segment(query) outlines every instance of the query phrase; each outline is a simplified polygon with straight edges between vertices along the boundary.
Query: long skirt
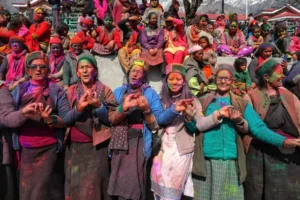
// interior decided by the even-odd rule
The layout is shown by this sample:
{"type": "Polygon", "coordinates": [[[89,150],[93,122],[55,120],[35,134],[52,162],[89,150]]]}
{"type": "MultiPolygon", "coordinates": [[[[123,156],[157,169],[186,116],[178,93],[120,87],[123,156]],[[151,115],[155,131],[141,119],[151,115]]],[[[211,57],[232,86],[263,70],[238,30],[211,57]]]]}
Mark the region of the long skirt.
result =
{"type": "Polygon", "coordinates": [[[270,200],[292,200],[300,199],[300,150],[297,148],[288,148],[276,147],[253,139],[249,148],[246,159],[247,163],[247,177],[244,185],[245,189],[245,200],[255,200],[259,199],[270,200]]]}
{"type": "Polygon", "coordinates": [[[63,154],[56,153],[57,149],[57,144],[55,144],[50,146],[33,149],[22,147],[21,155],[20,170],[20,200],[64,200],[64,185],[63,158],[63,154]]]}
{"type": "Polygon", "coordinates": [[[85,200],[89,199],[94,200],[109,200],[111,199],[107,192],[108,185],[109,179],[109,173],[108,150],[107,152],[108,144],[106,143],[100,144],[95,147],[90,143],[77,143],[73,142],[67,145],[65,155],[65,200],[85,200]]]}
{"type": "Polygon", "coordinates": [[[236,160],[211,160],[213,159],[205,161],[207,175],[206,178],[202,177],[194,177],[193,175],[193,180],[195,195],[194,199],[199,200],[244,200],[244,194],[243,185],[239,184],[237,171],[236,164],[236,160]]]}
{"type": "Polygon", "coordinates": [[[111,174],[109,183],[108,194],[113,196],[117,196],[122,198],[136,200],[145,199],[146,170],[146,162],[143,151],[143,137],[128,138],[128,144],[129,146],[128,151],[113,151],[112,159],[111,164],[111,174]]]}
{"type": "Polygon", "coordinates": [[[180,200],[183,194],[187,196],[193,197],[193,187],[191,174],[192,164],[192,160],[193,154],[191,153],[183,155],[179,153],[175,137],[175,134],[167,134],[165,133],[162,138],[162,146],[160,151],[158,155],[153,159],[153,163],[151,173],[151,188],[154,194],[160,197],[160,199],[171,200],[180,200]]]}
{"type": "Polygon", "coordinates": [[[236,57],[241,57],[250,56],[253,51],[253,48],[249,46],[244,46],[246,47],[241,48],[237,54],[235,54],[230,50],[229,46],[225,45],[220,45],[217,49],[218,54],[220,54],[224,53],[229,56],[236,57]]]}
{"type": "Polygon", "coordinates": [[[142,49],[142,52],[141,57],[148,65],[152,66],[156,66],[162,64],[164,62],[163,57],[163,50],[161,49],[160,48],[155,56],[153,56],[151,55],[149,51],[150,50],[142,49]]]}
{"type": "Polygon", "coordinates": [[[0,131],[0,159],[2,164],[0,166],[0,199],[3,200],[15,200],[19,199],[18,185],[17,176],[17,171],[15,167],[14,166],[14,157],[15,159],[14,153],[15,153],[12,147],[11,133],[9,130],[5,129],[0,131]]]}

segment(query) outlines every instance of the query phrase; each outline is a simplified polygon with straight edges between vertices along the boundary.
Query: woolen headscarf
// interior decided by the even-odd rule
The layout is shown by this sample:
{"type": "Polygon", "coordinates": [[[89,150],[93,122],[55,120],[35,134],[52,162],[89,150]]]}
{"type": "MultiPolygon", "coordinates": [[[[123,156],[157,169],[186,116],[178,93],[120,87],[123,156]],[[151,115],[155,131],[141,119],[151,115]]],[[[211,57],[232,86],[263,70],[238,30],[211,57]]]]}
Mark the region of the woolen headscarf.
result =
{"type": "Polygon", "coordinates": [[[15,36],[11,36],[9,40],[9,45],[10,47],[13,42],[17,42],[21,44],[24,49],[25,45],[25,41],[24,38],[20,37],[21,36],[13,35],[15,36]]]}
{"type": "Polygon", "coordinates": [[[265,75],[267,71],[273,67],[274,67],[280,63],[278,63],[273,59],[269,58],[267,59],[258,66],[255,70],[256,76],[260,78],[264,76],[264,73],[265,75]]]}
{"type": "Polygon", "coordinates": [[[183,64],[175,63],[171,63],[173,64],[168,64],[166,67],[166,75],[167,75],[173,72],[177,72],[183,75],[184,76],[185,76],[186,70],[186,69],[183,64]]]}
{"type": "Polygon", "coordinates": [[[39,59],[43,59],[46,63],[47,65],[49,62],[49,60],[47,55],[42,51],[37,51],[33,52],[27,55],[25,59],[26,65],[27,68],[33,60],[39,59]]]}
{"type": "Polygon", "coordinates": [[[76,36],[72,37],[72,39],[70,41],[71,46],[74,44],[83,44],[83,40],[79,37],[77,36],[76,36]]]}
{"type": "Polygon", "coordinates": [[[86,60],[91,64],[92,64],[93,67],[97,70],[98,70],[97,66],[97,62],[95,58],[91,54],[83,53],[78,57],[77,66],[78,67],[79,62],[82,60],[86,60]]]}
{"type": "Polygon", "coordinates": [[[94,23],[94,21],[93,20],[89,18],[85,18],[82,23],[85,25],[90,26],[88,27],[92,27],[94,23]]]}
{"type": "Polygon", "coordinates": [[[49,44],[60,44],[61,46],[62,42],[57,36],[52,38],[51,37],[49,44]]]}

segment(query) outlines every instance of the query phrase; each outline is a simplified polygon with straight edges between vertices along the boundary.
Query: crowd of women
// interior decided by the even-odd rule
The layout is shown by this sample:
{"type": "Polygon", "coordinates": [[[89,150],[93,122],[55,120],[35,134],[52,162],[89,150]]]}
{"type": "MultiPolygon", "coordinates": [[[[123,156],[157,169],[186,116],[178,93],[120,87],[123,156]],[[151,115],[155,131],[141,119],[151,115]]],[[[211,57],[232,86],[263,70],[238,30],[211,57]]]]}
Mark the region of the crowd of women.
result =
{"type": "Polygon", "coordinates": [[[236,14],[228,23],[221,15],[213,25],[207,15],[195,16],[193,23],[186,27],[178,15],[179,2],[174,0],[169,11],[165,12],[157,0],[145,1],[138,7],[135,1],[116,1],[114,9],[123,10],[110,12],[106,0],[101,0],[94,3],[97,23],[88,15],[79,20],[80,31],[70,39],[68,35],[68,25],[58,24],[55,35],[51,37],[51,27],[45,20],[44,11],[41,7],[34,10],[32,25],[28,26],[26,18],[10,19],[6,12],[0,11],[0,30],[1,52],[5,53],[0,69],[0,126],[1,140],[0,199],[40,200],[125,199],[131,200],[152,199],[176,200],[192,198],[202,200],[280,200],[300,198],[300,162],[299,158],[300,134],[300,61],[299,35],[297,30],[290,43],[286,29],[280,23],[275,26],[274,32],[270,33],[271,27],[266,20],[261,24],[255,21],[250,23],[250,36],[243,36],[236,14]],[[96,61],[95,54],[104,60],[106,55],[117,55],[124,72],[124,83],[113,91],[98,79],[102,64],[96,61]],[[162,75],[162,87],[159,95],[147,83],[147,73],[154,67],[160,67],[162,75]],[[295,57],[295,62],[289,70],[286,58],[278,63],[271,56],[280,54],[295,57]],[[216,64],[217,55],[236,57],[234,64],[216,64]],[[248,67],[246,56],[253,57],[248,67]]]}

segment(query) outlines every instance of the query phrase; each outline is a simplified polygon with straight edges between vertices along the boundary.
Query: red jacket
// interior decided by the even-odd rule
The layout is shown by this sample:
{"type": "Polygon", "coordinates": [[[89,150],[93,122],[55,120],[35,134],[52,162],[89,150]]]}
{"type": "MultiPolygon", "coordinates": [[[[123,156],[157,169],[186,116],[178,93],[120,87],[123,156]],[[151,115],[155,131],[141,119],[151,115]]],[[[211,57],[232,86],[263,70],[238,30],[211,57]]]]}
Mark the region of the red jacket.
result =
{"type": "Polygon", "coordinates": [[[94,38],[93,39],[90,35],[86,35],[83,31],[79,31],[81,32],[78,32],[76,36],[80,37],[83,41],[83,49],[87,50],[91,50],[93,47],[95,43],[96,42],[94,38]]]}
{"type": "Polygon", "coordinates": [[[32,24],[29,29],[30,33],[34,36],[32,37],[36,37],[36,40],[39,42],[44,42],[48,44],[50,40],[51,33],[51,29],[50,24],[46,21],[44,21],[38,24],[32,24]]]}
{"type": "Polygon", "coordinates": [[[118,49],[122,47],[120,36],[120,33],[118,29],[116,28],[113,29],[110,33],[106,30],[104,26],[98,26],[96,30],[98,37],[99,41],[98,39],[99,44],[106,45],[112,40],[113,40],[115,44],[118,48],[118,49]]]}

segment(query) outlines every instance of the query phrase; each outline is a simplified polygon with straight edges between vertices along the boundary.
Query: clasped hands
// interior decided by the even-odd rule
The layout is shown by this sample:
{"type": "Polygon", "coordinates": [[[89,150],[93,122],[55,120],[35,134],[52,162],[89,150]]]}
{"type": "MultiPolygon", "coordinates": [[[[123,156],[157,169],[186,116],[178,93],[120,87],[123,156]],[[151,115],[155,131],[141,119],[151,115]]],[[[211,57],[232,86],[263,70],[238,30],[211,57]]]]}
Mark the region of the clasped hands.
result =
{"type": "Polygon", "coordinates": [[[22,115],[26,118],[31,118],[35,116],[36,115],[40,115],[46,123],[52,121],[51,117],[52,109],[48,104],[46,107],[42,104],[44,103],[31,103],[27,105],[22,109],[22,115]]]}
{"type": "Polygon", "coordinates": [[[97,94],[96,92],[92,92],[86,91],[83,96],[79,99],[77,106],[77,110],[80,112],[85,111],[83,110],[89,106],[96,107],[94,108],[99,108],[101,107],[101,103],[97,96],[97,94]]]}

